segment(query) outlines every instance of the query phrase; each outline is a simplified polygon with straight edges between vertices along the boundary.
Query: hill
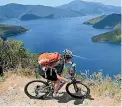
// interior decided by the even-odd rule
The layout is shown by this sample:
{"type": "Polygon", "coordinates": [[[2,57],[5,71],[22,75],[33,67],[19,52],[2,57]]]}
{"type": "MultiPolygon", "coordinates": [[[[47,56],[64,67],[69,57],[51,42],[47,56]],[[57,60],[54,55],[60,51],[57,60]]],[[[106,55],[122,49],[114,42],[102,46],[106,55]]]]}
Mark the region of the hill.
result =
{"type": "Polygon", "coordinates": [[[40,19],[42,18],[38,16],[33,14],[27,14],[23,15],[20,19],[25,21],[28,20],[33,20],[40,19]]]}
{"type": "Polygon", "coordinates": [[[94,25],[105,18],[107,15],[101,15],[103,16],[99,16],[89,20],[86,21],[82,24],[94,25]]]}
{"type": "Polygon", "coordinates": [[[114,28],[117,24],[121,23],[121,14],[117,14],[113,13],[115,14],[111,14],[107,16],[98,22],[93,25],[93,27],[99,29],[110,28],[114,28]]]}
{"type": "Polygon", "coordinates": [[[115,28],[116,29],[119,25],[120,27],[121,19],[121,14],[118,14],[114,13],[109,15],[104,15],[93,18],[84,22],[84,24],[93,25],[94,28],[98,29],[111,28],[115,28]]]}
{"type": "MultiPolygon", "coordinates": [[[[2,6],[0,6],[0,21],[3,20],[11,19],[14,18],[21,19],[22,16],[22,20],[25,15],[32,14],[39,17],[44,17],[42,18],[52,15],[53,13],[53,18],[71,17],[75,17],[87,15],[94,14],[98,14],[105,13],[103,14],[116,13],[120,13],[121,8],[119,7],[109,5],[105,5],[101,3],[97,2],[90,2],[78,0],[75,0],[67,4],[61,6],[55,7],[46,6],[40,5],[27,5],[17,4],[13,3],[2,6]]],[[[47,17],[49,18],[51,17],[47,17]]]]}
{"type": "Polygon", "coordinates": [[[92,39],[93,42],[104,42],[117,43],[121,43],[121,14],[114,14],[116,13],[113,14],[100,16],[89,20],[84,22],[84,24],[93,25],[94,28],[99,29],[109,28],[113,29],[113,31],[104,33],[96,36],[93,36],[92,39]]]}
{"type": "Polygon", "coordinates": [[[58,9],[58,8],[48,6],[38,5],[26,5],[11,3],[12,4],[3,5],[5,6],[0,6],[0,19],[6,20],[9,19],[14,18],[21,19],[22,16],[26,14],[33,14],[39,17],[46,17],[52,14],[54,15],[54,18],[69,17],[73,17],[82,16],[83,14],[69,10],[58,9]]]}
{"type": "Polygon", "coordinates": [[[7,36],[11,36],[23,33],[27,31],[29,29],[26,29],[20,26],[16,26],[3,24],[0,24],[0,37],[7,36]]]}
{"type": "Polygon", "coordinates": [[[103,42],[116,43],[121,43],[121,31],[122,30],[118,29],[110,32],[108,32],[95,36],[92,37],[92,41],[95,42],[103,42]]]}
{"type": "Polygon", "coordinates": [[[24,21],[28,20],[32,20],[43,19],[47,18],[50,19],[54,18],[54,14],[51,14],[47,16],[41,17],[38,16],[33,14],[26,14],[24,15],[19,19],[24,21]]]}
{"type": "Polygon", "coordinates": [[[60,6],[57,7],[57,8],[69,10],[76,11],[83,14],[88,15],[92,14],[96,14],[109,13],[107,14],[114,13],[121,13],[121,8],[119,7],[109,5],[105,5],[99,2],[92,2],[77,0],[75,0],[67,4],[60,6]]]}

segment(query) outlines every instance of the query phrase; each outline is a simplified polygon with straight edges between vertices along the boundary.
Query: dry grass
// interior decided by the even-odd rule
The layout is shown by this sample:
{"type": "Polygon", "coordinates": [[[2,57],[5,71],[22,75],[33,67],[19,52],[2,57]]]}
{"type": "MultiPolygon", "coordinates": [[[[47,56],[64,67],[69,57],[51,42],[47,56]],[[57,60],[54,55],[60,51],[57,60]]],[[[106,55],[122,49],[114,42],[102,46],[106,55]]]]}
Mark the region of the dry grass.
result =
{"type": "MultiPolygon", "coordinates": [[[[91,91],[91,96],[102,98],[107,98],[111,99],[117,103],[120,103],[121,101],[121,77],[120,75],[114,76],[114,78],[112,81],[111,77],[107,76],[104,79],[102,73],[103,72],[97,72],[99,73],[94,73],[91,75],[86,77],[89,77],[85,79],[81,78],[81,76],[77,75],[76,75],[79,80],[83,80],[83,82],[84,83],[88,85],[91,91]]],[[[20,76],[25,76],[29,78],[34,77],[38,78],[38,77],[40,78],[39,74],[34,72],[36,70],[29,68],[23,68],[19,67],[17,68],[12,71],[6,72],[4,76],[4,77],[1,78],[0,76],[0,82],[3,81],[5,81],[7,77],[10,77],[8,76],[12,73],[20,76]]],[[[65,73],[66,75],[66,72],[65,73]]]]}
{"type": "MultiPolygon", "coordinates": [[[[91,95],[98,97],[104,98],[108,98],[112,99],[116,102],[121,103],[121,75],[117,75],[118,78],[110,79],[112,78],[108,76],[104,77],[103,78],[102,72],[97,72],[99,73],[93,73],[90,77],[92,78],[87,78],[87,80],[85,80],[89,86],[91,91],[91,95]]],[[[115,75],[114,77],[116,77],[115,75]]]]}
{"type": "Polygon", "coordinates": [[[32,77],[36,77],[36,73],[35,73],[34,69],[29,68],[25,68],[17,67],[19,68],[9,70],[6,72],[4,72],[4,76],[2,77],[0,77],[0,82],[4,82],[10,75],[14,74],[20,76],[24,76],[29,78],[32,77]]]}

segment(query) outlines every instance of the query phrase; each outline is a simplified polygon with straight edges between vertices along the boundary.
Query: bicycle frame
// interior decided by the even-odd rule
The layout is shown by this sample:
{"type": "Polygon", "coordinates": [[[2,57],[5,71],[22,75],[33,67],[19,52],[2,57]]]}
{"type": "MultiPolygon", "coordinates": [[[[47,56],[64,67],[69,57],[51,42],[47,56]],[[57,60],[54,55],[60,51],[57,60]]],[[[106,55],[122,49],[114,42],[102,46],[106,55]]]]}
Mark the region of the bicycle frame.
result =
{"type": "MultiPolygon", "coordinates": [[[[72,83],[73,83],[75,84],[73,84],[75,88],[77,87],[75,83],[77,80],[75,79],[74,74],[70,73],[69,72],[70,76],[70,77],[66,79],[70,79],[72,83]]],[[[51,81],[50,80],[49,87],[54,90],[54,83],[55,82],[51,81]]],[[[59,90],[63,87],[58,86],[60,87],[59,90]]]]}
{"type": "MultiPolygon", "coordinates": [[[[54,81],[47,82],[39,80],[35,80],[28,82],[25,86],[24,91],[27,96],[31,98],[38,99],[43,99],[47,97],[53,97],[54,87],[54,81]],[[28,87],[31,83],[35,83],[33,82],[40,82],[44,84],[45,85],[40,86],[42,85],[38,85],[34,88],[35,90],[36,96],[31,95],[28,91],[28,87]],[[46,93],[43,95],[39,95],[39,93],[46,93]]],[[[83,98],[84,96],[84,98],[88,96],[90,93],[90,89],[84,84],[80,81],[77,81],[75,78],[74,74],[71,73],[71,76],[68,78],[72,81],[68,82],[67,81],[66,87],[67,88],[65,88],[67,93],[71,96],[75,98],[83,98]],[[78,95],[81,90],[81,88],[76,84],[79,84],[85,87],[86,88],[85,93],[86,94],[82,95],[82,92],[80,96],[78,95]],[[73,86],[74,91],[72,92],[74,92],[75,90],[76,95],[74,95],[74,93],[72,94],[69,90],[70,89],[73,89],[71,88],[70,87],[70,85],[74,85],[73,86]]]]}

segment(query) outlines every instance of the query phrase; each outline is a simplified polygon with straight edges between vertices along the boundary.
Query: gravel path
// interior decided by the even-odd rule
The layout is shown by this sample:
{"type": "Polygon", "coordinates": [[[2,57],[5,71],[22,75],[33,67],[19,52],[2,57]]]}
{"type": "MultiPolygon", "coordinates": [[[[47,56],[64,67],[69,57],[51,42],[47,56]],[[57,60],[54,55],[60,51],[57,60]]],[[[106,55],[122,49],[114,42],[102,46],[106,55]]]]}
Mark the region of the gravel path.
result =
{"type": "MultiPolygon", "coordinates": [[[[63,93],[57,98],[49,98],[45,100],[39,100],[31,99],[26,96],[24,92],[24,87],[26,83],[34,79],[35,78],[30,78],[14,75],[13,74],[9,76],[5,82],[1,82],[0,85],[0,107],[3,106],[34,106],[61,106],[66,107],[64,106],[68,107],[67,106],[69,107],[74,106],[80,106],[80,107],[84,105],[85,106],[89,106],[87,105],[94,106],[114,106],[116,105],[112,100],[108,98],[104,98],[102,99],[94,96],[94,101],[93,98],[84,99],[85,100],[81,99],[76,99],[69,96],[65,91],[65,87],[63,87],[62,91],[61,89],[61,93],[63,90],[63,93]]],[[[93,97],[93,95],[91,96],[93,97]]]]}
{"type": "Polygon", "coordinates": [[[57,98],[49,98],[45,100],[39,100],[31,99],[26,96],[24,92],[24,87],[27,82],[33,79],[31,77],[31,79],[24,77],[13,75],[11,75],[4,83],[0,84],[1,89],[0,90],[0,105],[3,106],[71,106],[78,105],[76,106],[87,105],[89,101],[90,100],[75,99],[71,97],[65,92],[61,93],[59,97],[57,98]]]}

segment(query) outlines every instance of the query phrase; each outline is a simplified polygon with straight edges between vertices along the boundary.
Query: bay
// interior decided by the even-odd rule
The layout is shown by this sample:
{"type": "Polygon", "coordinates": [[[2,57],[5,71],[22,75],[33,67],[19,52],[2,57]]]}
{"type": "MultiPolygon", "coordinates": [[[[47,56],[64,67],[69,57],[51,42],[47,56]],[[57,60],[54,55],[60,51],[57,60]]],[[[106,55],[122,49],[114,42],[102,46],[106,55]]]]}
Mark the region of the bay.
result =
{"type": "Polygon", "coordinates": [[[73,60],[77,65],[77,71],[78,73],[83,72],[85,72],[85,70],[89,70],[89,73],[97,72],[102,71],[104,75],[108,75],[112,76],[121,73],[121,46],[120,44],[102,43],[94,43],[91,41],[91,37],[105,32],[112,31],[109,29],[95,29],[90,25],[84,25],[83,22],[95,16],[86,16],[82,17],[69,18],[51,19],[46,19],[26,21],[22,21],[14,19],[8,20],[1,23],[22,26],[31,30],[23,34],[11,37],[10,38],[17,40],[23,41],[25,45],[24,47],[30,51],[31,52],[37,53],[48,52],[54,52],[58,51],[62,54],[63,49],[68,49],[72,50],[73,54],[78,55],[76,56],[81,56],[81,58],[75,57],[74,56],[73,60]]]}

